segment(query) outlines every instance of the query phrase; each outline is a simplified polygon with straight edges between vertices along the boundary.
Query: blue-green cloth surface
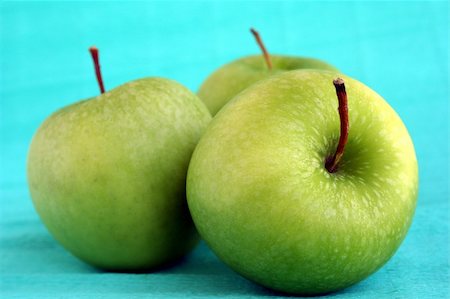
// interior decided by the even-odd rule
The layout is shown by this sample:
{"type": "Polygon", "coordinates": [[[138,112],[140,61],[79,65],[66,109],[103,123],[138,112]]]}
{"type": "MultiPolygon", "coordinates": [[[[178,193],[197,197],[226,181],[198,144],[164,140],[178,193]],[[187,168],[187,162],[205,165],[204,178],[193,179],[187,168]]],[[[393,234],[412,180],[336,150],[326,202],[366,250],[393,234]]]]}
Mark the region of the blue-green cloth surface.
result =
{"type": "Polygon", "coordinates": [[[415,218],[407,237],[395,256],[379,271],[359,284],[328,296],[338,298],[449,298],[449,181],[448,28],[448,2],[300,2],[288,1],[266,2],[165,2],[0,2],[0,56],[1,60],[0,89],[1,178],[0,185],[0,298],[125,298],[254,297],[281,296],[256,285],[237,275],[217,259],[204,243],[177,265],[155,273],[135,274],[106,273],[93,268],[76,259],[53,240],[39,219],[32,205],[26,182],[26,155],[31,138],[41,122],[53,111],[68,104],[99,94],[87,48],[94,44],[99,46],[105,85],[109,89],[136,78],[147,76],[162,76],[177,80],[195,91],[208,74],[221,65],[243,55],[260,53],[248,30],[252,25],[259,30],[270,52],[316,57],[332,63],[345,73],[362,81],[380,93],[400,115],[408,128],[415,144],[420,170],[420,191],[415,218]]]}

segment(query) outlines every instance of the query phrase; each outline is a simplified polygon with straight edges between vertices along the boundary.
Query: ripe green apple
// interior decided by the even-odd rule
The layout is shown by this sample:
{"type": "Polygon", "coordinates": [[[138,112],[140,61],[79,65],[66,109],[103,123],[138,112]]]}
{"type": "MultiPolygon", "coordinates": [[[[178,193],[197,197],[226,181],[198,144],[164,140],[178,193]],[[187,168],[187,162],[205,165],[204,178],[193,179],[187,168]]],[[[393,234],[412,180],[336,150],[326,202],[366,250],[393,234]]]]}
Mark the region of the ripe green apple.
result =
{"type": "Polygon", "coordinates": [[[207,109],[197,96],[181,85],[173,81],[160,78],[145,78],[128,83],[96,97],[73,104],[54,113],[43,123],[35,135],[30,146],[28,161],[28,175],[29,187],[36,210],[52,235],[67,249],[77,257],[95,266],[110,270],[125,271],[136,271],[156,267],[179,258],[193,248],[199,239],[188,211],[185,195],[185,179],[190,158],[196,144],[211,118],[207,109]]]}
{"type": "Polygon", "coordinates": [[[272,67],[270,70],[263,56],[259,55],[253,55],[236,60],[219,68],[208,77],[201,86],[198,92],[198,96],[206,105],[213,116],[228,102],[239,93],[251,85],[261,80],[286,71],[301,69],[320,69],[333,71],[337,71],[336,68],[318,59],[289,56],[275,55],[270,55],[272,67]]]}
{"type": "Polygon", "coordinates": [[[250,30],[262,52],[262,55],[255,55],[246,57],[236,60],[221,67],[209,76],[201,86],[198,92],[199,96],[204,102],[213,116],[227,103],[235,96],[246,88],[259,81],[282,72],[300,69],[320,69],[334,71],[338,69],[320,60],[315,59],[290,56],[274,55],[269,54],[259,34],[255,29],[251,28],[250,30]]]}
{"type": "Polygon", "coordinates": [[[321,294],[345,288],[365,278],[386,263],[400,245],[411,223],[416,204],[418,184],[418,170],[414,147],[406,128],[397,114],[377,93],[358,81],[334,72],[311,70],[286,72],[257,83],[239,94],[215,117],[198,144],[191,160],[187,180],[188,205],[199,233],[220,259],[247,278],[269,288],[295,294],[321,294]],[[332,81],[339,76],[345,79],[347,87],[350,130],[344,153],[336,171],[330,173],[325,167],[325,162],[335,150],[340,133],[340,120],[336,108],[338,103],[332,81]]]}

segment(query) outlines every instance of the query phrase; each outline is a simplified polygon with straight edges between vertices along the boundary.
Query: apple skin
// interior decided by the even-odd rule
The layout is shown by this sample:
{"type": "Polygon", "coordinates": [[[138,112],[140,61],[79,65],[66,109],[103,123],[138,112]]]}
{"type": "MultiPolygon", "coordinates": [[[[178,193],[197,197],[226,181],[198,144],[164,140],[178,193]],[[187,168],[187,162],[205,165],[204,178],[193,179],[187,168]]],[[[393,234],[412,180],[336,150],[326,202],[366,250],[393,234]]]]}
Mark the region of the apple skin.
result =
{"type": "Polygon", "coordinates": [[[199,96],[204,102],[213,116],[230,100],[240,92],[251,85],[261,80],[282,72],[299,69],[320,69],[332,71],[337,71],[336,68],[320,60],[310,58],[276,55],[270,55],[272,63],[272,70],[269,70],[262,55],[254,55],[238,59],[219,68],[208,77],[201,86],[198,92],[199,96]]]}
{"type": "Polygon", "coordinates": [[[418,185],[418,166],[412,141],[402,121],[392,108],[376,93],[360,82],[335,72],[306,70],[287,72],[257,83],[241,93],[217,114],[196,147],[188,170],[187,187],[188,204],[195,224],[200,234],[219,258],[243,276],[266,287],[283,292],[306,295],[322,294],[345,288],[365,278],[385,264],[401,244],[411,223],[416,204],[418,185]],[[338,77],[344,78],[347,87],[350,126],[348,143],[337,172],[330,174],[324,167],[325,159],[334,153],[339,138],[340,124],[337,110],[338,102],[332,80],[338,77]]]}
{"type": "Polygon", "coordinates": [[[207,109],[197,96],[176,82],[160,78],[147,78],[128,83],[101,95],[66,107],[51,115],[41,126],[35,135],[30,146],[28,161],[28,178],[30,192],[36,209],[42,220],[55,239],[73,254],[86,262],[104,269],[118,271],[136,271],[150,269],[176,260],[192,249],[199,239],[188,211],[185,194],[185,180],[190,157],[202,133],[212,118],[207,109]]]}

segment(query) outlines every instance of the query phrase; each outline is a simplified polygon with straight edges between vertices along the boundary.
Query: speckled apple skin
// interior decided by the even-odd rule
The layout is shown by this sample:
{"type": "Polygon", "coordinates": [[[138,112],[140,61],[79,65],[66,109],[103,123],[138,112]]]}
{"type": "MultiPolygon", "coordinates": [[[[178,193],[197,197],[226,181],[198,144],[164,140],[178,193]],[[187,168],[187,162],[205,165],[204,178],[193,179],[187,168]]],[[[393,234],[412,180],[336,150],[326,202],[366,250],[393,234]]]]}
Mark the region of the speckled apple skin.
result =
{"type": "Polygon", "coordinates": [[[52,115],[44,122],[35,135],[30,146],[28,161],[28,175],[29,187],[36,210],[52,235],[74,255],[95,266],[110,270],[129,271],[148,269],[177,259],[189,251],[199,240],[188,210],[185,197],[185,180],[190,157],[202,133],[210,121],[211,117],[206,107],[194,94],[176,82],[160,78],[148,78],[131,82],[91,99],[82,101],[62,109],[52,115]]]}
{"type": "Polygon", "coordinates": [[[252,55],[236,60],[221,67],[210,75],[201,86],[198,92],[199,97],[202,99],[210,111],[213,116],[230,100],[240,92],[251,85],[261,80],[282,72],[299,69],[320,69],[334,71],[338,70],[329,64],[317,59],[290,56],[276,55],[270,55],[272,63],[272,70],[269,70],[265,61],[262,55],[252,55]]]}
{"type": "Polygon", "coordinates": [[[187,186],[188,204],[197,229],[210,247],[223,261],[245,277],[266,287],[289,293],[313,295],[339,290],[362,280],[385,264],[401,244],[411,223],[416,204],[418,185],[418,167],[412,141],[402,121],[392,108],[374,91],[357,81],[338,73],[321,71],[291,71],[257,83],[240,94],[219,112],[200,141],[193,155],[188,172],[187,186]],[[330,175],[324,167],[324,161],[336,148],[340,127],[337,109],[338,103],[332,81],[338,76],[344,78],[347,87],[350,125],[349,138],[338,172],[330,175]]]}

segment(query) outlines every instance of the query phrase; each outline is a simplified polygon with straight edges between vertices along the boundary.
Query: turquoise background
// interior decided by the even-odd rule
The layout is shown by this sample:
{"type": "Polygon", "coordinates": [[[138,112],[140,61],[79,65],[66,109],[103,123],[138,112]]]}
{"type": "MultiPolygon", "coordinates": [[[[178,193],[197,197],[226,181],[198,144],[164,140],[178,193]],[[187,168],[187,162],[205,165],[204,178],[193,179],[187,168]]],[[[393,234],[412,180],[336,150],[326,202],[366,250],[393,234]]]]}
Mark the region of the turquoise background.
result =
{"type": "Polygon", "coordinates": [[[368,279],[350,288],[329,296],[339,298],[449,298],[449,212],[448,208],[449,186],[448,23],[448,2],[210,2],[197,1],[193,2],[90,2],[67,3],[39,2],[1,2],[0,29],[1,42],[0,113],[1,154],[0,197],[0,298],[67,298],[212,297],[217,296],[240,297],[279,296],[245,280],[227,268],[202,244],[189,256],[175,267],[151,274],[121,274],[101,272],[75,259],[54,241],[43,226],[34,210],[27,190],[25,166],[28,146],[33,134],[43,120],[55,110],[70,103],[98,94],[92,63],[87,50],[93,44],[99,46],[105,85],[109,89],[136,78],[147,76],[162,76],[172,78],[195,90],[209,73],[230,60],[259,51],[248,30],[252,25],[259,30],[270,52],[318,57],[329,62],[375,89],[392,105],[407,125],[415,144],[420,166],[420,194],[414,222],[404,243],[388,264],[368,279]]]}

